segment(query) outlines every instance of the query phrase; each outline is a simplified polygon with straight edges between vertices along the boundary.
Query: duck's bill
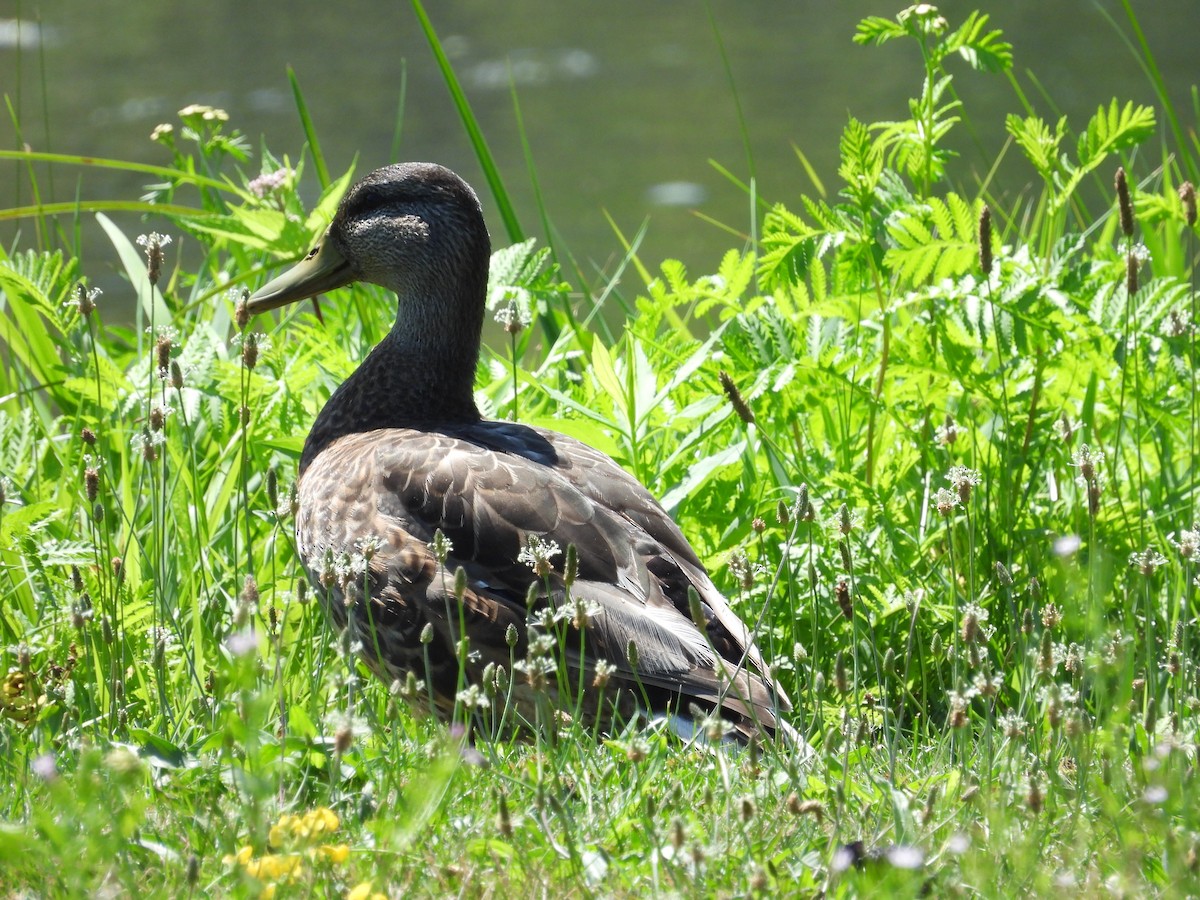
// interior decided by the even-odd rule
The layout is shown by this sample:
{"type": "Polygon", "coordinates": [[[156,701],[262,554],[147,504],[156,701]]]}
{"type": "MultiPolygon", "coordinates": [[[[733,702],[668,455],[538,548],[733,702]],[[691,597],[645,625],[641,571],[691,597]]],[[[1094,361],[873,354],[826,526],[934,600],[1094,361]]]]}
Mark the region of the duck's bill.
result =
{"type": "Polygon", "coordinates": [[[344,286],[355,280],[350,265],[326,236],[310,254],[286,272],[272,280],[253,294],[247,301],[247,310],[252,314],[264,312],[344,286]]]}

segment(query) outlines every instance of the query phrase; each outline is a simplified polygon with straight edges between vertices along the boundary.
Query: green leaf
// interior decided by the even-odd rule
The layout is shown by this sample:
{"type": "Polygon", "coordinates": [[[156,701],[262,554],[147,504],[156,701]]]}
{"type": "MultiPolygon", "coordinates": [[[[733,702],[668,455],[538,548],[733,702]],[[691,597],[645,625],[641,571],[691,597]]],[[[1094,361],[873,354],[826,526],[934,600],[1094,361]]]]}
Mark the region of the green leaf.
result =
{"type": "Polygon", "coordinates": [[[843,131],[839,144],[840,164],[838,174],[845,182],[857,205],[863,208],[870,207],[884,165],[883,142],[873,137],[869,128],[852,116],[843,131]]]}
{"type": "Polygon", "coordinates": [[[57,313],[51,305],[50,299],[27,277],[18,272],[8,260],[0,263],[0,292],[6,300],[0,315],[0,343],[22,367],[35,374],[38,381],[44,385],[61,377],[62,369],[59,352],[47,323],[56,321],[57,313]]]}
{"type": "Polygon", "coordinates": [[[904,37],[907,33],[905,28],[900,24],[892,20],[876,16],[870,16],[860,21],[857,26],[853,41],[858,44],[865,45],[871,43],[879,45],[898,37],[904,37]]]}
{"type": "Polygon", "coordinates": [[[1114,97],[1108,108],[1100,107],[1090,120],[1084,134],[1080,136],[1078,144],[1078,157],[1081,167],[1091,168],[1109,154],[1142,143],[1153,134],[1156,122],[1153,108],[1128,102],[1122,108],[1114,97]]]}
{"type": "Polygon", "coordinates": [[[978,11],[974,11],[968,15],[964,24],[947,38],[944,46],[947,52],[957,52],[977,71],[995,72],[1006,71],[1012,67],[1012,45],[1002,39],[1002,31],[998,29],[985,32],[989,16],[978,11]]]}
{"type": "Polygon", "coordinates": [[[125,236],[124,232],[103,213],[97,213],[96,218],[117,251],[130,282],[137,294],[139,306],[145,322],[151,324],[155,327],[165,326],[172,320],[161,291],[157,287],[150,284],[143,253],[125,236]]]}
{"type": "Polygon", "coordinates": [[[677,486],[668,491],[661,501],[663,506],[670,514],[683,501],[710,481],[718,470],[738,462],[747,445],[744,438],[715,453],[705,457],[688,467],[686,476],[677,486]]]}
{"type": "Polygon", "coordinates": [[[141,728],[130,728],[130,735],[141,742],[139,755],[147,756],[174,768],[180,768],[184,766],[187,758],[184,750],[175,744],[163,737],[141,728]]]}
{"type": "Polygon", "coordinates": [[[505,188],[497,165],[464,91],[427,14],[420,0],[411,0],[421,28],[433,53],[439,70],[450,92],[455,107],[466,130],[477,159],[483,170],[511,242],[516,243],[525,239],[509,194],[505,188]]]}
{"type": "Polygon", "coordinates": [[[615,407],[624,414],[629,413],[625,389],[614,368],[612,357],[601,341],[594,341],[591,352],[591,369],[599,385],[604,392],[612,401],[615,407]]]}
{"type": "Polygon", "coordinates": [[[926,206],[913,208],[908,214],[888,220],[887,231],[897,245],[885,253],[884,262],[901,278],[913,286],[962,275],[974,268],[977,258],[976,225],[981,207],[980,203],[972,204],[952,192],[945,201],[931,197],[926,206]]]}
{"type": "Polygon", "coordinates": [[[1023,119],[1013,114],[1009,114],[1006,119],[1006,129],[1010,135],[1044,180],[1050,182],[1060,165],[1058,147],[1066,133],[1066,117],[1059,117],[1053,132],[1044,120],[1036,116],[1030,116],[1023,119]]]}
{"type": "Polygon", "coordinates": [[[1108,108],[1100,107],[1090,121],[1084,134],[1080,136],[1078,143],[1079,166],[1071,170],[1069,176],[1052,200],[1054,206],[1061,207],[1067,204],[1084,178],[1103,163],[1112,153],[1140,144],[1152,135],[1155,125],[1155,116],[1152,107],[1136,106],[1130,101],[1122,108],[1115,98],[1108,108]]]}

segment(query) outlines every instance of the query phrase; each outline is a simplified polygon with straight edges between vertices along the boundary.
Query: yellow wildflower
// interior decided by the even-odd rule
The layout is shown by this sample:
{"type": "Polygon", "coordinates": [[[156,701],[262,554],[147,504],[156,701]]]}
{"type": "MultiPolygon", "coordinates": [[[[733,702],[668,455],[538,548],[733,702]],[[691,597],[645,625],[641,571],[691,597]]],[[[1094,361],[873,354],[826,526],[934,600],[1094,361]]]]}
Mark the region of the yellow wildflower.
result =
{"type": "Polygon", "coordinates": [[[239,849],[236,855],[225,855],[222,859],[223,864],[228,865],[236,863],[244,867],[249,863],[253,855],[253,848],[248,845],[239,849]]]}
{"type": "Polygon", "coordinates": [[[288,854],[267,854],[257,859],[252,859],[244,864],[245,871],[250,876],[260,880],[265,880],[293,879],[302,873],[303,861],[299,854],[290,853],[288,854]]]}
{"type": "Polygon", "coordinates": [[[297,817],[286,814],[281,816],[277,823],[269,829],[268,838],[269,844],[274,847],[281,847],[288,843],[294,830],[293,821],[297,817]]]}
{"type": "Polygon", "coordinates": [[[334,864],[339,864],[343,863],[348,859],[349,853],[349,846],[344,844],[328,844],[319,846],[309,851],[310,858],[324,857],[334,864]]]}
{"type": "Polygon", "coordinates": [[[275,896],[277,888],[276,884],[272,882],[264,885],[258,896],[259,900],[272,900],[275,896]]]}
{"type": "Polygon", "coordinates": [[[372,881],[367,881],[359,884],[352,888],[347,894],[345,900],[387,900],[386,895],[380,892],[372,892],[372,881]]]}
{"type": "Polygon", "coordinates": [[[319,807],[306,814],[305,818],[311,832],[317,834],[337,831],[340,826],[339,818],[332,810],[326,807],[319,807]]]}
{"type": "Polygon", "coordinates": [[[319,807],[301,815],[283,814],[269,831],[268,838],[270,844],[275,847],[289,846],[295,844],[306,845],[312,843],[314,839],[328,833],[336,832],[340,826],[340,820],[333,811],[325,807],[319,807]]]}

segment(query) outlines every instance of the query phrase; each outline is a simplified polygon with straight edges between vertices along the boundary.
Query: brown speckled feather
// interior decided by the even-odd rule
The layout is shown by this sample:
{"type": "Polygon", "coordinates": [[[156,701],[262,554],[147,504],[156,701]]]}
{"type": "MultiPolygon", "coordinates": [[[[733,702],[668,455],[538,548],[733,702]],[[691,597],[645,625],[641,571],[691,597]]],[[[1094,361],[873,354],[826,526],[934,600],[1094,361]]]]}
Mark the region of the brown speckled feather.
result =
{"type": "Polygon", "coordinates": [[[584,686],[583,696],[557,697],[554,681],[536,691],[513,676],[515,712],[532,722],[539,695],[602,725],[639,711],[688,716],[719,713],[744,739],[764,732],[798,738],[777,713],[790,707],[772,681],[749,633],[714,586],[678,527],[640,484],[606,456],[566,436],[517,424],[481,420],[474,404],[472,385],[484,304],[489,245],[478,201],[467,185],[441,166],[407,164],[378,170],[351,188],[323,240],[304,261],[251,297],[251,312],[270,309],[359,279],[396,290],[400,304],[394,329],[322,408],[302,454],[297,525],[298,550],[338,627],[349,627],[367,665],[388,681],[414,674],[425,682],[437,712],[448,713],[464,684],[478,684],[489,664],[511,671],[546,627],[558,628],[567,686],[584,686]],[[533,535],[577,551],[578,575],[565,585],[562,555],[552,560],[552,573],[540,578],[519,556],[533,535]],[[589,687],[599,659],[616,668],[604,696],[589,687]],[[689,611],[689,588],[699,596],[705,629],[696,627],[689,611]],[[450,549],[440,561],[431,547],[438,529],[449,539],[450,549]],[[568,613],[582,603],[587,624],[568,613]],[[460,666],[458,647],[463,637],[468,653],[460,666]],[[637,668],[628,659],[630,644],[637,648],[637,668]],[[454,586],[460,568],[466,583],[454,586]]]}

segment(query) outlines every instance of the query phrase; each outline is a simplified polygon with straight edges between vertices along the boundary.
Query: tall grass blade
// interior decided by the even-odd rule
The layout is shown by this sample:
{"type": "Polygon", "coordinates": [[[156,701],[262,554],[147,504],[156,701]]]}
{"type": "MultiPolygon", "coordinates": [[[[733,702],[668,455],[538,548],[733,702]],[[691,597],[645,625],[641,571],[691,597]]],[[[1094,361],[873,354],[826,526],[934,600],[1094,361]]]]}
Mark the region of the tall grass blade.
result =
{"type": "Polygon", "coordinates": [[[287,69],[288,78],[292,89],[295,102],[309,148],[312,154],[320,185],[323,190],[329,186],[330,178],[328,169],[317,133],[299,84],[298,79],[293,68],[289,65],[287,69]]]}
{"type": "Polygon", "coordinates": [[[520,243],[525,237],[509,195],[505,188],[493,156],[467,98],[427,14],[420,0],[412,0],[413,7],[459,115],[466,130],[473,149],[483,171],[505,227],[510,243],[520,243]]]}

